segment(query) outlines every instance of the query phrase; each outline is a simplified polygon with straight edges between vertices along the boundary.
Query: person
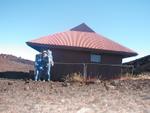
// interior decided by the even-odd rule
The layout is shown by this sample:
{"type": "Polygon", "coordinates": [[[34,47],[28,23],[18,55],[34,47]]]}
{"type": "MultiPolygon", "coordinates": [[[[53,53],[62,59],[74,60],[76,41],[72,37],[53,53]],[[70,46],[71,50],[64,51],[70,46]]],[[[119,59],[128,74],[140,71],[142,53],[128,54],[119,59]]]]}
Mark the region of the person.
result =
{"type": "Polygon", "coordinates": [[[51,74],[50,76],[51,66],[55,65],[54,64],[52,54],[53,53],[49,50],[45,51],[44,50],[42,54],[43,58],[43,64],[44,72],[46,73],[43,73],[47,76],[45,77],[47,81],[50,81],[50,78],[51,74]]]}
{"type": "Polygon", "coordinates": [[[54,64],[52,54],[53,53],[49,50],[45,51],[42,51],[42,54],[38,54],[36,55],[35,64],[35,81],[40,80],[42,78],[44,80],[50,81],[50,78],[51,74],[50,76],[51,66],[55,65],[54,64]]]}
{"type": "Polygon", "coordinates": [[[43,51],[42,54],[42,67],[43,65],[42,77],[44,81],[47,80],[48,76],[47,78],[48,74],[47,76],[48,64],[48,58],[47,51],[43,51]]]}
{"type": "Polygon", "coordinates": [[[51,75],[50,77],[51,66],[54,66],[53,56],[52,55],[52,50],[51,52],[48,48],[47,53],[48,58],[47,69],[47,73],[48,79],[46,80],[50,81],[50,79],[51,75]]]}
{"type": "Polygon", "coordinates": [[[42,54],[37,54],[35,58],[35,79],[34,77],[35,81],[40,80],[41,76],[41,73],[43,69],[42,62],[42,54]]]}

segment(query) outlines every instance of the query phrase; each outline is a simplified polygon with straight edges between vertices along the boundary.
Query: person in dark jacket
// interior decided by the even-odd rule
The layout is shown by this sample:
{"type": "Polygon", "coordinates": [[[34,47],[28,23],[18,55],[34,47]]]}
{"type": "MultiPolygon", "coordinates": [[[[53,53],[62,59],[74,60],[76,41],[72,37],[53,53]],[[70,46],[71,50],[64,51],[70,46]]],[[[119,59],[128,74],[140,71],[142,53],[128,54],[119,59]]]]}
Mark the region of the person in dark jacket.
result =
{"type": "Polygon", "coordinates": [[[35,81],[40,80],[42,71],[43,70],[42,61],[42,54],[37,54],[35,58],[35,67],[34,65],[35,69],[35,72],[34,70],[35,74],[35,79],[34,77],[35,81]]]}
{"type": "Polygon", "coordinates": [[[55,65],[54,64],[52,54],[53,53],[49,50],[45,51],[43,51],[43,61],[44,71],[46,76],[46,80],[49,81],[50,81],[50,80],[51,74],[50,76],[51,66],[55,65]]]}

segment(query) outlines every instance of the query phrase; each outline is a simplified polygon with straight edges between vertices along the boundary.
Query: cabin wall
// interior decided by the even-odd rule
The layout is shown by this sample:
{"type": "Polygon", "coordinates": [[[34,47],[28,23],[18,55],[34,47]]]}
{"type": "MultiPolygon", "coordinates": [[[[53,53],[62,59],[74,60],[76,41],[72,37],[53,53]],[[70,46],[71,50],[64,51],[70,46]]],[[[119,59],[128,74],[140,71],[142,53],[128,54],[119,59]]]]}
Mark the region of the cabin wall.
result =
{"type": "Polygon", "coordinates": [[[89,54],[88,52],[77,51],[65,50],[52,50],[52,53],[54,62],[69,63],[89,63],[90,59],[89,54]]]}
{"type": "MultiPolygon", "coordinates": [[[[55,63],[56,63],[52,69],[52,79],[57,80],[69,74],[75,73],[79,73],[83,75],[83,64],[57,64],[60,63],[93,63],[90,60],[90,52],[77,51],[69,50],[58,50],[54,49],[56,50],[52,50],[53,59],[55,63]]],[[[87,75],[93,77],[98,76],[102,76],[104,78],[112,78],[119,74],[121,72],[121,68],[120,67],[108,66],[103,66],[95,64],[88,64],[87,67],[87,75]]],[[[101,60],[100,64],[121,64],[122,62],[122,57],[120,56],[109,54],[105,54],[101,53],[101,60]]]]}
{"type": "MultiPolygon", "coordinates": [[[[81,51],[65,50],[55,50],[57,49],[53,50],[52,51],[54,62],[69,63],[91,63],[90,59],[90,55],[91,53],[89,52],[81,51]]],[[[122,62],[122,57],[117,55],[107,54],[99,53],[101,56],[102,57],[101,60],[100,64],[121,64],[122,62]]]]}

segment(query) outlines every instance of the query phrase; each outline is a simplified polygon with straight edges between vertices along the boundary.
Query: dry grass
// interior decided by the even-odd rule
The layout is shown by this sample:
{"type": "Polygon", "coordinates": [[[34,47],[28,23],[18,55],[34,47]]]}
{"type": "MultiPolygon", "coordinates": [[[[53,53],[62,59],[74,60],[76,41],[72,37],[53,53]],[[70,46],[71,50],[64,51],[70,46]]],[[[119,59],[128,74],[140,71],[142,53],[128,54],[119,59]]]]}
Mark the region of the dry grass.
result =
{"type": "Polygon", "coordinates": [[[150,73],[142,73],[138,75],[138,78],[141,79],[150,79],[150,73]]]}
{"type": "Polygon", "coordinates": [[[65,82],[78,82],[82,83],[85,82],[85,78],[80,74],[82,73],[72,73],[74,74],[67,75],[65,78],[65,82]]]}
{"type": "Polygon", "coordinates": [[[150,73],[143,73],[136,75],[128,73],[127,73],[123,75],[121,75],[120,80],[137,80],[139,79],[144,80],[142,79],[146,80],[144,79],[150,79],[150,73]]]}
{"type": "MultiPolygon", "coordinates": [[[[64,80],[66,82],[70,82],[85,83],[95,83],[103,81],[102,79],[97,77],[89,76],[86,78],[80,73],[74,73],[70,75],[67,75],[64,80]]],[[[136,75],[128,73],[124,74],[119,76],[121,77],[117,78],[120,80],[141,80],[150,79],[150,73],[143,73],[136,75]]]]}
{"type": "Polygon", "coordinates": [[[93,83],[91,84],[96,83],[101,81],[98,77],[94,77],[90,76],[92,77],[88,76],[86,79],[81,73],[74,73],[70,75],[68,75],[66,76],[64,81],[66,82],[70,82],[83,83],[90,84],[93,83]]]}

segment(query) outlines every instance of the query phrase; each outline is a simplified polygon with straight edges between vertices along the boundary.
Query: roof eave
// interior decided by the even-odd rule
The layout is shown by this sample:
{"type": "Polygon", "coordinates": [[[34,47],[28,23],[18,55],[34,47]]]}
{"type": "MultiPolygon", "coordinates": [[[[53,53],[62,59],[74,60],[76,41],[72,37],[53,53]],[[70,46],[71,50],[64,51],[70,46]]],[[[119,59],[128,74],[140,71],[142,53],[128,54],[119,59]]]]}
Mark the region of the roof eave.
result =
{"type": "Polygon", "coordinates": [[[46,49],[62,49],[73,50],[88,51],[98,53],[108,53],[106,54],[112,53],[118,55],[120,55],[124,58],[130,57],[138,55],[136,52],[131,52],[117,51],[105,50],[95,49],[87,48],[79,47],[65,46],[55,45],[43,44],[30,42],[26,42],[27,45],[40,52],[41,51],[45,50],[46,49]]]}

